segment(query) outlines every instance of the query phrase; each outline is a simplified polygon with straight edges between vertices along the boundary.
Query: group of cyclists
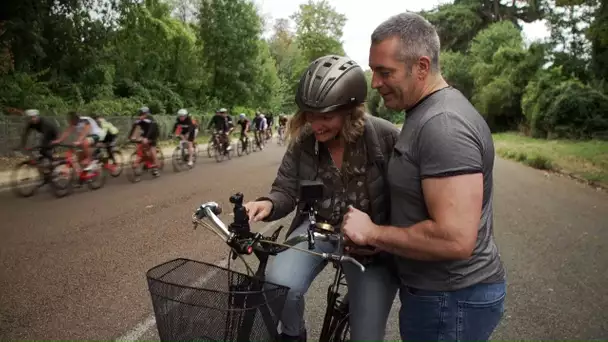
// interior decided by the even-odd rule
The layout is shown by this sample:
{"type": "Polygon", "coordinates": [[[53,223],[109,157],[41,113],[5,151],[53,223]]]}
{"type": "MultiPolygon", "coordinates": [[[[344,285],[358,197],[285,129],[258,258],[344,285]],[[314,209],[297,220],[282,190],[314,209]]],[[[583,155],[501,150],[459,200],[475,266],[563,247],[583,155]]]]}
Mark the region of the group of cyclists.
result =
{"type": "MultiPolygon", "coordinates": [[[[61,143],[72,134],[76,132],[76,138],[71,144],[82,149],[79,163],[74,163],[75,171],[88,171],[96,167],[93,152],[97,149],[105,148],[111,163],[116,163],[113,151],[119,133],[119,129],[99,114],[88,116],[82,115],[74,111],[68,113],[68,126],[62,133],[52,118],[41,116],[38,109],[29,109],[24,112],[28,119],[21,141],[21,148],[25,147],[29,133],[33,130],[41,133],[40,148],[40,156],[52,160],[52,152],[53,146],[61,143]]],[[[132,125],[128,136],[130,141],[140,143],[148,152],[153,165],[151,171],[154,176],[158,176],[158,159],[156,149],[160,131],[158,125],[147,106],[138,109],[137,118],[132,125]],[[138,127],[140,133],[138,137],[133,135],[138,127]]],[[[177,110],[177,117],[171,132],[182,140],[188,142],[188,166],[192,167],[194,158],[195,140],[199,131],[199,122],[184,108],[177,110]]],[[[237,123],[240,127],[240,140],[245,144],[249,143],[248,133],[253,130],[256,135],[256,142],[263,138],[263,133],[272,138],[273,115],[267,117],[258,111],[251,123],[244,113],[240,114],[237,123]]],[[[227,109],[223,108],[216,111],[206,128],[213,131],[213,135],[217,135],[225,153],[230,153],[231,147],[229,135],[235,128],[232,118],[228,114],[227,109]]],[[[284,132],[287,121],[286,115],[281,114],[279,120],[279,133],[284,132]]]]}

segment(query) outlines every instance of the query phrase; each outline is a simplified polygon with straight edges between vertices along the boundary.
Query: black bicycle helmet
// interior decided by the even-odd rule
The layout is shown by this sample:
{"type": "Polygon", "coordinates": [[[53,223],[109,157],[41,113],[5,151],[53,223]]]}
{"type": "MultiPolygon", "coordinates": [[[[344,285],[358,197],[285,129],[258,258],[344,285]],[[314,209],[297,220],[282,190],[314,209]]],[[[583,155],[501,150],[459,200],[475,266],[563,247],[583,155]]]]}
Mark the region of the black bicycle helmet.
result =
{"type": "Polygon", "coordinates": [[[323,113],[335,110],[342,107],[349,107],[358,105],[364,102],[367,96],[367,84],[363,70],[355,61],[349,58],[335,55],[329,55],[319,58],[310,64],[308,68],[301,77],[295,99],[298,106],[301,111],[317,112],[323,113]]]}

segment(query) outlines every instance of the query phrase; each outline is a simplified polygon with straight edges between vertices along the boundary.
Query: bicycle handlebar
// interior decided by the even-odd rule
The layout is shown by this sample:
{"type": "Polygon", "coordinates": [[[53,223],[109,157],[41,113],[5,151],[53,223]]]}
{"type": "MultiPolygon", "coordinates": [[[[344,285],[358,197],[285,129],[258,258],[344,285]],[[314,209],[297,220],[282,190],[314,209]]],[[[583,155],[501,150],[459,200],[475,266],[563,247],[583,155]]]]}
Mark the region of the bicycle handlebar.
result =
{"type": "MultiPolygon", "coordinates": [[[[201,205],[192,216],[195,227],[199,224],[206,218],[212,223],[212,230],[218,234],[225,242],[239,253],[244,254],[250,254],[255,250],[270,254],[279,253],[286,249],[290,248],[318,256],[328,261],[337,262],[348,262],[358,267],[363,272],[365,272],[365,266],[352,257],[340,254],[326,253],[319,253],[308,250],[295,247],[298,243],[310,240],[308,234],[297,235],[288,239],[283,243],[275,242],[276,236],[270,237],[266,237],[259,233],[240,234],[230,231],[226,225],[218,216],[223,211],[217,202],[208,202],[201,205]],[[262,246],[262,244],[270,245],[276,247],[283,247],[279,249],[272,250],[262,246]]],[[[313,232],[315,239],[326,241],[337,241],[341,238],[336,235],[328,234],[324,234],[313,232]]]]}

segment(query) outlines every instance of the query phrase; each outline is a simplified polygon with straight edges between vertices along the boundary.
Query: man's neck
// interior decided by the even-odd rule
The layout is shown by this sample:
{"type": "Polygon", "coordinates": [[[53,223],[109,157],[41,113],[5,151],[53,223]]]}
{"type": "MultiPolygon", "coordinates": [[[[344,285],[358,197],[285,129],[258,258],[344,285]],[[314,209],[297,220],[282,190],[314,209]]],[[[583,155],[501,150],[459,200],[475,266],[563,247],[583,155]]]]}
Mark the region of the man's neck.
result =
{"type": "Polygon", "coordinates": [[[420,102],[423,99],[429,95],[445,87],[449,86],[440,74],[435,75],[437,76],[432,76],[423,88],[421,93],[417,100],[411,105],[414,106],[420,102]]]}

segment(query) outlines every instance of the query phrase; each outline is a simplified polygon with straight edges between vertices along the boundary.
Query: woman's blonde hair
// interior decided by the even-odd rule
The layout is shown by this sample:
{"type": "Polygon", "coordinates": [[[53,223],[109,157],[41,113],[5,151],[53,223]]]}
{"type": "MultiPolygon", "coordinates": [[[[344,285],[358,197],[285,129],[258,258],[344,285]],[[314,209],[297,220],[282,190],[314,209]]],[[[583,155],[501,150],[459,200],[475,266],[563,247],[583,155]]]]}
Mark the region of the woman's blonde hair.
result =
{"type": "MultiPolygon", "coordinates": [[[[344,122],[341,130],[339,136],[344,139],[348,144],[356,141],[358,137],[362,135],[364,131],[365,117],[366,113],[364,104],[361,104],[349,110],[345,115],[344,122]]],[[[312,134],[312,130],[305,117],[306,112],[298,111],[288,122],[286,133],[289,143],[290,149],[296,143],[308,136],[312,134]]]]}

